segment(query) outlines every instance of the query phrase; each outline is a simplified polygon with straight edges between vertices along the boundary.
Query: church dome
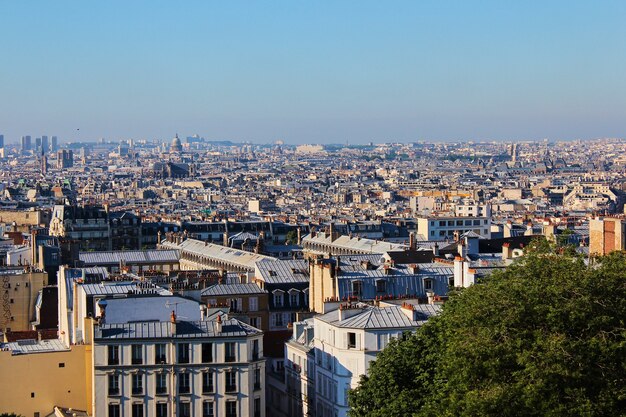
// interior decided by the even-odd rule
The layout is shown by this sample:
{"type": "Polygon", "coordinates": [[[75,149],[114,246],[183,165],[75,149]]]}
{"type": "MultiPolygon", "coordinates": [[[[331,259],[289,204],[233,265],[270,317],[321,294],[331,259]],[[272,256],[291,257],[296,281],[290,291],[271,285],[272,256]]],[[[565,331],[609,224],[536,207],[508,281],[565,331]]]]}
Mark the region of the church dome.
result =
{"type": "Polygon", "coordinates": [[[173,137],[170,148],[171,153],[172,152],[181,152],[182,150],[182,144],[177,134],[174,139],[173,137]]]}

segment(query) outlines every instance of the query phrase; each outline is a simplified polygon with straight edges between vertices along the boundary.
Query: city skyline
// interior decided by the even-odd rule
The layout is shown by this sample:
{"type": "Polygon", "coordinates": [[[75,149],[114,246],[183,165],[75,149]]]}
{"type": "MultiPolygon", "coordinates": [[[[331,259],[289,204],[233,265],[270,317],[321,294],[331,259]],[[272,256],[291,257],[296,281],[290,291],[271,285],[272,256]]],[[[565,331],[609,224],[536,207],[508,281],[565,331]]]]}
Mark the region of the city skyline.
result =
{"type": "Polygon", "coordinates": [[[626,102],[626,82],[619,76],[626,68],[626,54],[620,44],[626,33],[621,21],[626,8],[622,2],[604,2],[600,5],[577,2],[514,5],[489,2],[479,5],[462,2],[396,2],[391,5],[372,2],[316,3],[274,2],[268,5],[233,2],[226,4],[191,2],[180,8],[166,3],[120,2],[86,6],[78,2],[32,3],[6,2],[0,5],[0,25],[4,41],[0,47],[0,130],[10,144],[23,135],[52,132],[64,141],[165,138],[183,130],[200,134],[210,140],[262,143],[365,143],[429,141],[560,140],[623,137],[626,102]]]}

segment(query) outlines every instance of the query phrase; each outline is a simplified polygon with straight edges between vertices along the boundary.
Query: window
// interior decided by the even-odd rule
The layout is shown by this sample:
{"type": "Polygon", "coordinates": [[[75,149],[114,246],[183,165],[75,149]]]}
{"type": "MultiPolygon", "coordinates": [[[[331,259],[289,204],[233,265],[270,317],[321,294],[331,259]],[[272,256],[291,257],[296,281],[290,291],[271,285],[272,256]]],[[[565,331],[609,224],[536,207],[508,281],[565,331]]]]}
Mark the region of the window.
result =
{"type": "Polygon", "coordinates": [[[178,389],[179,394],[186,394],[190,393],[190,377],[189,373],[185,372],[179,374],[179,391],[178,389]]]}
{"type": "Polygon", "coordinates": [[[109,404],[108,407],[108,417],[121,417],[120,409],[120,405],[118,404],[109,404]]]}
{"type": "Polygon", "coordinates": [[[156,394],[166,394],[167,392],[167,384],[168,374],[164,373],[160,373],[155,375],[156,379],[156,394]]]}
{"type": "Polygon", "coordinates": [[[299,293],[294,291],[290,293],[290,306],[292,307],[299,306],[299,293]]]}
{"type": "Polygon", "coordinates": [[[250,325],[255,328],[260,329],[261,323],[261,318],[259,317],[251,317],[250,320],[250,325]]]}
{"type": "Polygon", "coordinates": [[[203,373],[202,382],[202,392],[205,393],[213,393],[214,391],[214,372],[212,371],[208,371],[203,373]]]}
{"type": "Polygon", "coordinates": [[[167,403],[157,403],[156,406],[156,417],[168,417],[167,403]]]}
{"type": "Polygon", "coordinates": [[[352,290],[353,296],[361,296],[362,294],[362,282],[360,281],[352,281],[352,290]]]}
{"type": "Polygon", "coordinates": [[[135,395],[139,395],[143,394],[143,375],[139,373],[137,373],[132,375],[132,394],[135,395]]]}
{"type": "Polygon", "coordinates": [[[204,402],[202,406],[202,417],[215,417],[214,410],[214,403],[212,402],[204,402]]]}
{"type": "Polygon", "coordinates": [[[258,339],[254,339],[252,345],[252,360],[255,361],[259,359],[259,343],[258,339]]]}
{"type": "Polygon", "coordinates": [[[352,332],[349,332],[348,335],[348,348],[356,348],[356,333],[352,332]]]}
{"type": "Polygon", "coordinates": [[[385,293],[386,291],[386,281],[384,280],[377,280],[376,283],[376,291],[379,293],[385,293]]]}
{"type": "Polygon", "coordinates": [[[108,365],[118,365],[119,363],[119,346],[113,346],[109,345],[108,348],[108,365]]]}
{"type": "Polygon", "coordinates": [[[132,345],[131,351],[132,350],[131,360],[132,364],[141,364],[143,363],[142,352],[143,348],[142,345],[136,344],[137,345],[132,345]]]}
{"type": "Polygon", "coordinates": [[[452,276],[448,278],[448,287],[450,288],[454,287],[454,277],[452,276]]]}
{"type": "Polygon", "coordinates": [[[261,388],[261,370],[260,368],[256,368],[254,371],[254,390],[260,390],[261,388]]]}
{"type": "Polygon", "coordinates": [[[162,363],[166,363],[166,345],[164,344],[155,344],[155,363],[158,364],[162,363]]]}
{"type": "Polygon", "coordinates": [[[424,286],[425,290],[432,290],[433,288],[433,283],[431,279],[425,279],[424,282],[424,286]]]}
{"type": "Polygon", "coordinates": [[[144,413],[144,408],[143,404],[135,403],[136,404],[132,404],[132,417],[143,417],[144,413]]]}
{"type": "Polygon", "coordinates": [[[109,375],[108,378],[108,395],[119,395],[119,376],[117,375],[109,375]]]}
{"type": "Polygon", "coordinates": [[[212,343],[203,343],[202,346],[202,362],[205,363],[209,363],[213,361],[213,347],[212,343]]]}
{"type": "Polygon", "coordinates": [[[235,401],[226,401],[226,417],[237,417],[237,402],[235,401]]]}
{"type": "Polygon", "coordinates": [[[446,221],[439,221],[439,226],[441,227],[446,226],[446,221]]]}
{"type": "Polygon", "coordinates": [[[178,415],[178,416],[183,417],[190,417],[191,415],[191,404],[188,402],[179,402],[178,415]]]}
{"type": "Polygon", "coordinates": [[[250,297],[248,301],[249,309],[249,311],[255,312],[253,311],[258,311],[258,297],[250,297]]]}
{"type": "Polygon", "coordinates": [[[181,343],[177,345],[178,351],[178,363],[182,364],[189,363],[190,357],[189,353],[190,347],[188,343],[181,343]]]}
{"type": "Polygon", "coordinates": [[[283,307],[283,295],[282,291],[278,291],[274,293],[274,306],[277,307],[283,307]]]}
{"type": "Polygon", "coordinates": [[[225,362],[235,362],[236,360],[236,344],[233,342],[226,342],[225,345],[225,362]]]}
{"type": "Polygon", "coordinates": [[[237,376],[235,371],[226,371],[225,374],[225,381],[226,389],[225,387],[226,392],[236,392],[237,390],[237,376]]]}
{"type": "Polygon", "coordinates": [[[254,417],[260,417],[261,415],[261,399],[259,398],[255,398],[254,401],[254,417]]]}
{"type": "Polygon", "coordinates": [[[476,226],[480,225],[480,220],[473,220],[473,225],[476,226]]]}
{"type": "Polygon", "coordinates": [[[283,315],[282,313],[275,313],[273,314],[275,325],[275,326],[279,327],[284,326],[283,315]]]}

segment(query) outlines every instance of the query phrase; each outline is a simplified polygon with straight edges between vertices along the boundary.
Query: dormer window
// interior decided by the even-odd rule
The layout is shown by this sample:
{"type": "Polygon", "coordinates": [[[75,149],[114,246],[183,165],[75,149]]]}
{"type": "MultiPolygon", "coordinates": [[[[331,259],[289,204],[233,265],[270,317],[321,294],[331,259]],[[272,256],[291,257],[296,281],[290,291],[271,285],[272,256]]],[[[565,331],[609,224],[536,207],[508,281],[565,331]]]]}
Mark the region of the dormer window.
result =
{"type": "Polygon", "coordinates": [[[299,297],[300,291],[295,289],[291,289],[290,291],[289,289],[289,299],[290,305],[291,307],[295,307],[299,306],[299,297]]]}
{"type": "Polygon", "coordinates": [[[431,279],[425,279],[424,282],[424,289],[428,291],[433,289],[433,280],[431,279]]]}
{"type": "Polygon", "coordinates": [[[362,281],[356,280],[357,281],[352,281],[352,292],[353,296],[361,296],[362,294],[362,281]]]}
{"type": "Polygon", "coordinates": [[[280,290],[276,290],[273,292],[274,300],[274,307],[283,307],[284,305],[284,292],[280,290]]]}
{"type": "Polygon", "coordinates": [[[376,280],[376,289],[377,293],[386,293],[387,290],[386,285],[386,280],[380,279],[378,280],[376,280]]]}

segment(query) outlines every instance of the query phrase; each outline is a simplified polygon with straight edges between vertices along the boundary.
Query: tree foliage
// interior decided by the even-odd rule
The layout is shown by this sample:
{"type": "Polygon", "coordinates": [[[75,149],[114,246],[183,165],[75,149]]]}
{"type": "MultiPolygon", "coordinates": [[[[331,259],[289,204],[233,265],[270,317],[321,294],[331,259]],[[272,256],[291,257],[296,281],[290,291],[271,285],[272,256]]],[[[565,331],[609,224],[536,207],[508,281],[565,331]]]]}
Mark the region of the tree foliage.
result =
{"type": "Polygon", "coordinates": [[[482,283],[452,294],[441,315],[431,320],[413,335],[390,344],[371,365],[368,377],[362,377],[358,387],[350,393],[351,416],[612,416],[623,415],[626,408],[626,255],[617,253],[598,259],[590,266],[572,252],[536,241],[529,249],[529,254],[502,272],[496,272],[482,283]]]}

